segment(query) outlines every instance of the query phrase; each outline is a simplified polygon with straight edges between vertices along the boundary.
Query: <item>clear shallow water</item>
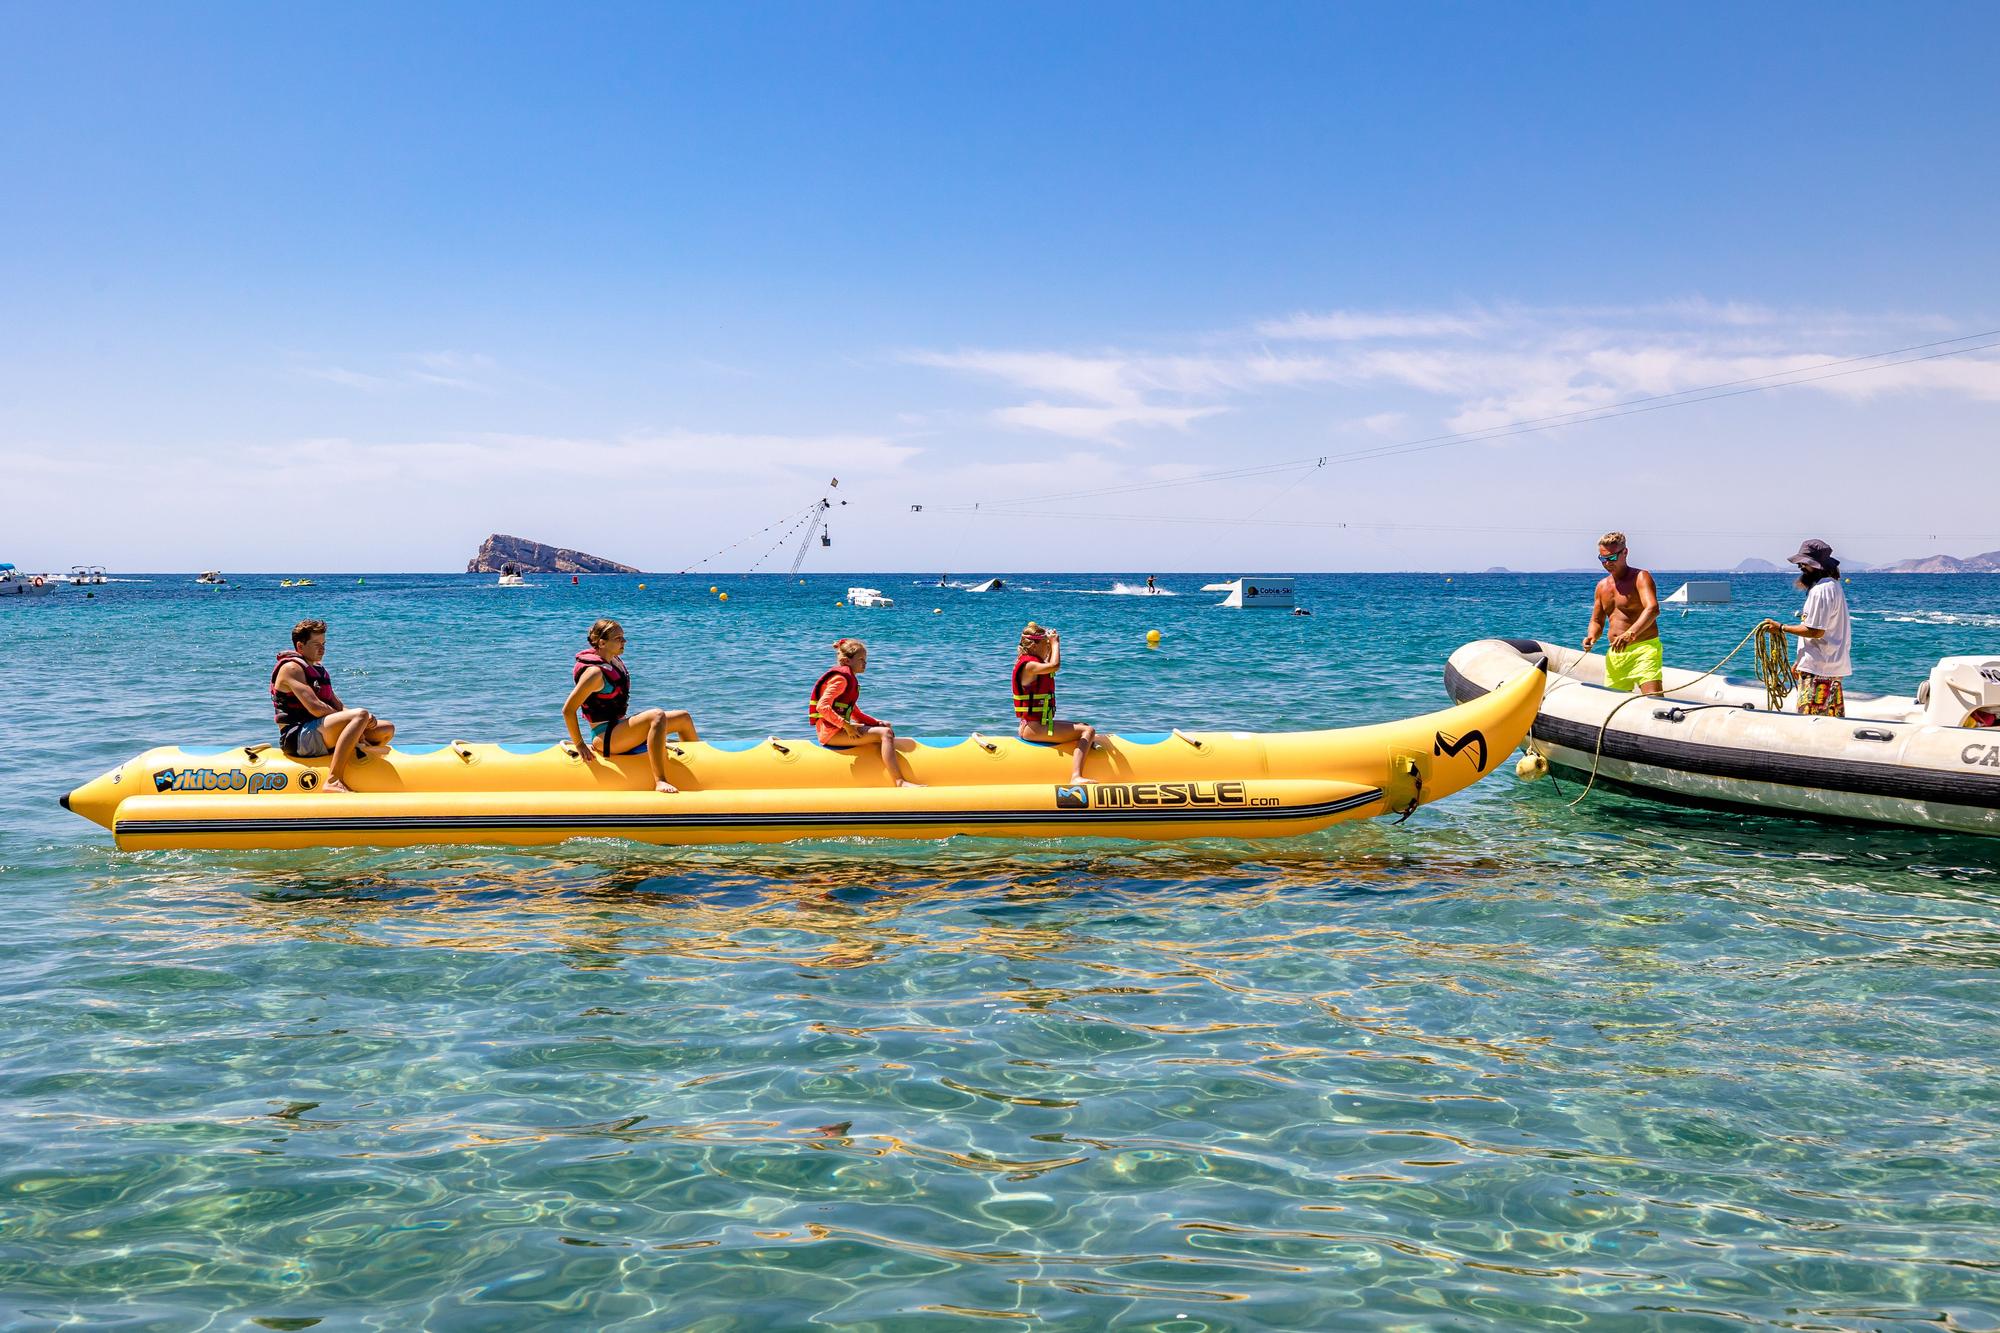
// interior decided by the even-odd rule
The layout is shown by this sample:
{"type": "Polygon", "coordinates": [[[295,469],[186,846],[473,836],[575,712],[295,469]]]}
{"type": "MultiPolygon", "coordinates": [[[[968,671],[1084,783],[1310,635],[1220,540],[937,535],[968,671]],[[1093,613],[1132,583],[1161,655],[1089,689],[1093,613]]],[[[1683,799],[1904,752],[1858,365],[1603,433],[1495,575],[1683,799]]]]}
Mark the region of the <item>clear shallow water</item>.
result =
{"type": "MultiPolygon", "coordinates": [[[[482,578],[321,576],[316,589],[277,589],[276,574],[217,592],[173,576],[0,609],[0,870],[12,937],[0,983],[0,1319],[10,1326],[484,1328],[571,1319],[586,1326],[938,1328],[1666,1327],[1987,1328],[2000,1321],[2000,847],[1987,841],[1696,812],[1606,794],[1577,811],[1503,773],[1398,829],[1379,822],[1272,844],[822,844],[677,852],[586,842],[552,850],[120,855],[53,797],[152,742],[265,739],[267,664],[294,618],[328,617],[337,685],[399,722],[406,740],[551,738],[580,629],[601,612],[626,622],[641,700],[690,706],[717,737],[793,731],[830,639],[854,631],[871,640],[868,707],[914,734],[947,734],[1003,720],[1012,635],[1029,615],[1065,629],[1064,711],[1116,728],[1328,726],[1440,707],[1443,657],[1481,633],[1581,637],[1588,577],[1332,576],[1300,580],[1312,619],[1214,611],[1197,575],[1163,579],[1180,598],[1079,597],[1144,576],[1023,576],[1009,595],[912,586],[917,576],[585,580],[503,592],[482,578]],[[836,611],[832,602],[861,581],[898,597],[893,612],[836,611]]],[[[1937,655],[1994,648],[2000,579],[1857,578],[1858,689],[1907,689],[1937,655]]],[[[1667,621],[1670,661],[1707,667],[1763,613],[1795,611],[1800,595],[1774,577],[1734,579],[1738,604],[1667,621]]]]}

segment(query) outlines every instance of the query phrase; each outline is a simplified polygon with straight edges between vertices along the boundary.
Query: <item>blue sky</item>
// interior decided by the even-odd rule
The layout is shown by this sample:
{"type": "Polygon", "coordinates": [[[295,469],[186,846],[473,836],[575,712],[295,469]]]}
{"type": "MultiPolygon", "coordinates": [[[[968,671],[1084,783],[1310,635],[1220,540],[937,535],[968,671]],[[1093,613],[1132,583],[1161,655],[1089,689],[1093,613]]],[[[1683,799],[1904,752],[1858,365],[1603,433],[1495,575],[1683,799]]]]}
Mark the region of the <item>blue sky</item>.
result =
{"type": "Polygon", "coordinates": [[[1994,6],[717,6],[0,6],[0,558],[31,566],[446,569],[496,528],[673,569],[807,501],[836,473],[849,500],[826,569],[1339,569],[1581,565],[1607,525],[1666,566],[1781,555],[1807,530],[1864,559],[2000,547],[1992,490],[2000,349],[1544,432],[1266,477],[1010,507],[1008,498],[1130,486],[1269,461],[1331,455],[1667,393],[1999,328],[1994,6]]]}

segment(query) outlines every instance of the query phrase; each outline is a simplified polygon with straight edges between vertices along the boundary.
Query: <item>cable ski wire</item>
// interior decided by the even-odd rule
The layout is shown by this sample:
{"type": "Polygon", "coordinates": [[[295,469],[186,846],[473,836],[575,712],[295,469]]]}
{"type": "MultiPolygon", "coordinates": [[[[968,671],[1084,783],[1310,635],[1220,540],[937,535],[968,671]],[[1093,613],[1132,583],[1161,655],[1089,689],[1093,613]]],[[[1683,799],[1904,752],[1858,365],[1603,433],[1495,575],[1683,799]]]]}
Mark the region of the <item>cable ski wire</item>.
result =
{"type": "Polygon", "coordinates": [[[760,529],[748,534],[681,569],[680,573],[687,574],[718,558],[730,551],[776,528],[789,524],[787,532],[796,530],[796,525],[812,512],[820,502],[815,500],[812,505],[784,516],[760,529]]]}
{"type": "MultiPolygon", "coordinates": [[[[1239,518],[1190,515],[1163,515],[1007,508],[964,510],[972,516],[1007,519],[1030,518],[1147,523],[1204,527],[1231,526],[1331,530],[1415,531],[1432,532],[1527,533],[1574,536],[1577,528],[1514,523],[1498,524],[1461,524],[1428,522],[1400,523],[1369,520],[1327,520],[1239,518]]],[[[1995,540],[1994,532],[1925,532],[1843,531],[1843,539],[1956,539],[1976,541],[1995,540]]],[[[1792,529],[1736,530],[1649,528],[1647,534],[1665,536],[1732,537],[1767,538],[1792,529]]]]}

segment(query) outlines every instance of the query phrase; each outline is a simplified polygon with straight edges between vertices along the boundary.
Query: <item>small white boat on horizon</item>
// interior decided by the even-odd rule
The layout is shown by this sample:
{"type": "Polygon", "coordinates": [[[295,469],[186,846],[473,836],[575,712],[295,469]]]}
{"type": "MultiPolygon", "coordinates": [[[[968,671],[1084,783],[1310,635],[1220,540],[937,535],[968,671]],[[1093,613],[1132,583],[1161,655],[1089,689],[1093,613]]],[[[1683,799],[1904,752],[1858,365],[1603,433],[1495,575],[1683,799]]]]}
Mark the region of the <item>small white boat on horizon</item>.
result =
{"type": "Polygon", "coordinates": [[[199,585],[218,586],[226,585],[228,581],[219,571],[211,570],[200,574],[195,581],[199,585]]]}
{"type": "Polygon", "coordinates": [[[1004,591],[1006,587],[1005,581],[997,576],[971,586],[967,591],[981,593],[1004,591]]]}
{"type": "Polygon", "coordinates": [[[849,587],[847,600],[853,607],[887,609],[895,607],[894,599],[881,593],[878,589],[866,587],[849,587]]]}
{"type": "Polygon", "coordinates": [[[529,586],[522,574],[512,567],[512,565],[504,568],[498,580],[497,586],[505,588],[516,588],[529,586]]]}

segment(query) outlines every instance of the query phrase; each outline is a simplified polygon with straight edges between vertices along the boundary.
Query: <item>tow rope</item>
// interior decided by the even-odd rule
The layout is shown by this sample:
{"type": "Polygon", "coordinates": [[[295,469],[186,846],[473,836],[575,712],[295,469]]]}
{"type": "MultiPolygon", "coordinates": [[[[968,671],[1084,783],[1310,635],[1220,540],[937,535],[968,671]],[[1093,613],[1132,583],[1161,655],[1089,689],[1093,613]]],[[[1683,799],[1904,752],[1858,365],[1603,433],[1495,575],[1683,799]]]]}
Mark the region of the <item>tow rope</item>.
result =
{"type": "MultiPolygon", "coordinates": [[[[1709,670],[1680,684],[1676,689],[1683,690],[1717,673],[1747,645],[1756,640],[1755,654],[1758,677],[1765,687],[1769,711],[1778,712],[1797,682],[1784,632],[1775,622],[1761,622],[1709,670]]],[[[1599,727],[1594,748],[1592,766],[1585,786],[1577,797],[1568,802],[1566,808],[1573,808],[1584,801],[1594,787],[1601,763],[1603,745],[1610,723],[1626,705],[1644,699],[1658,699],[1665,695],[1650,695],[1635,692],[1612,708],[1599,727]]]]}

